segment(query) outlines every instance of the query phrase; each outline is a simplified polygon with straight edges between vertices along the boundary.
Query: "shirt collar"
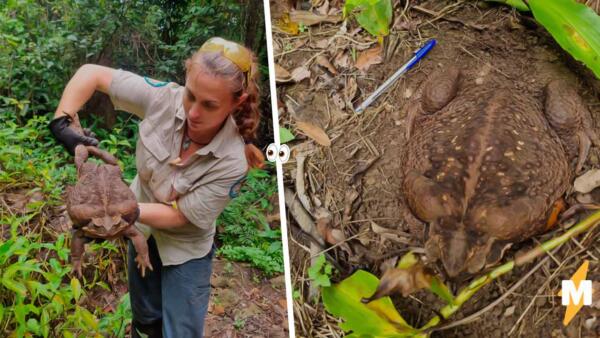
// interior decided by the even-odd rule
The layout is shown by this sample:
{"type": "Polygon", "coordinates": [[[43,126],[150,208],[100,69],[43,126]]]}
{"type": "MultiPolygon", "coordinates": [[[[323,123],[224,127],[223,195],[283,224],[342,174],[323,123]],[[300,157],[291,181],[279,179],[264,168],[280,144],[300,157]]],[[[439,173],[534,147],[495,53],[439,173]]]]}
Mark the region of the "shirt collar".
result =
{"type": "Polygon", "coordinates": [[[211,152],[214,156],[219,158],[223,156],[227,153],[228,145],[230,143],[225,140],[232,140],[236,137],[241,137],[237,130],[237,126],[233,117],[230,115],[226,120],[221,128],[217,134],[213,138],[210,143],[196,151],[196,154],[201,155],[206,155],[211,152]]]}

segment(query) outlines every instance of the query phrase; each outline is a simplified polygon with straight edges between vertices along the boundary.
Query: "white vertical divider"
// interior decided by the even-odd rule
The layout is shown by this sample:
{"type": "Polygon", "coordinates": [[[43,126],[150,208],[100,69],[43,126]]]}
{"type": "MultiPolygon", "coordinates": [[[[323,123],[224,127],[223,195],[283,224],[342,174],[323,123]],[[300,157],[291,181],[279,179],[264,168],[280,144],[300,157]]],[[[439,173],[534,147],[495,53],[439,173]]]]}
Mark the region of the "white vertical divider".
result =
{"type": "MultiPolygon", "coordinates": [[[[288,242],[288,236],[284,192],[282,162],[277,160],[275,162],[276,166],[278,189],[279,206],[282,240],[284,260],[284,266],[286,293],[288,321],[289,327],[289,338],[295,338],[294,316],[293,307],[292,289],[289,251],[288,242]]],[[[275,76],[275,67],[273,49],[273,43],[269,0],[264,0],[264,15],[266,34],[268,56],[269,76],[273,124],[274,140],[278,150],[280,146],[279,119],[277,105],[276,83],[275,76]]]]}

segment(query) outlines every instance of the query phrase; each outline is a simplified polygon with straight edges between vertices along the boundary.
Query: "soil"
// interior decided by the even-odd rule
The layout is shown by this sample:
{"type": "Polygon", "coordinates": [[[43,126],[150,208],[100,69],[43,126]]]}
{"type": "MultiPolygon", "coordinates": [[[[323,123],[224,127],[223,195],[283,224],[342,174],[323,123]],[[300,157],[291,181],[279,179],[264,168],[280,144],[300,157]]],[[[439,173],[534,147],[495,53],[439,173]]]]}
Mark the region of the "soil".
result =
{"type": "MultiPolygon", "coordinates": [[[[285,281],[283,275],[267,279],[262,272],[243,263],[231,262],[223,259],[215,258],[213,262],[213,273],[211,279],[212,289],[208,312],[205,322],[205,336],[219,338],[240,338],[244,337],[267,338],[284,338],[289,336],[288,332],[287,309],[285,294],[285,281]]],[[[99,307],[106,312],[115,310],[123,294],[127,293],[127,285],[125,279],[118,279],[112,286],[112,292],[101,288],[94,288],[83,301],[91,309],[99,307]]],[[[127,327],[125,336],[129,336],[130,327],[127,327]]]]}
{"type": "Polygon", "coordinates": [[[211,281],[213,287],[208,315],[205,324],[205,336],[219,338],[253,337],[276,338],[284,338],[289,336],[288,330],[287,311],[285,292],[285,283],[284,274],[267,280],[260,271],[252,268],[245,264],[218,259],[213,262],[213,275],[211,281]]]}
{"type": "MultiPolygon", "coordinates": [[[[558,78],[575,87],[591,111],[596,130],[600,124],[600,92],[592,75],[560,49],[549,34],[532,19],[506,7],[472,2],[412,1],[403,17],[404,2],[396,5],[394,29],[386,40],[384,61],[362,72],[351,66],[344,68],[340,55],[353,53],[352,49],[372,38],[363,32],[352,34],[356,26],[352,22],[346,29],[353,42],[337,38],[325,49],[315,48],[320,40],[330,38],[343,29],[342,24],[323,24],[295,37],[276,32],[275,41],[294,50],[276,55],[276,63],[288,70],[312,63],[317,53],[325,56],[337,69],[337,75],[316,64],[310,67],[311,77],[298,83],[277,86],[282,125],[293,128],[295,121],[307,121],[322,128],[333,142],[330,147],[314,146],[306,160],[305,189],[312,205],[324,207],[332,216],[332,228],[341,230],[349,242],[328,252],[342,270],[337,280],[344,278],[357,268],[365,268],[378,275],[402,253],[412,249],[423,252],[424,228],[408,225],[415,223],[403,202],[399,173],[403,164],[398,159],[398,151],[405,142],[405,116],[409,99],[423,81],[436,69],[459,64],[467,78],[481,85],[497,82],[509,82],[512,87],[543,102],[543,87],[551,80],[558,78]],[[355,107],[410,58],[412,53],[429,38],[436,38],[437,44],[425,58],[361,115],[355,115],[347,105],[336,103],[338,97],[349,97],[355,107]],[[359,89],[356,95],[347,95],[355,80],[359,89]],[[426,14],[423,8],[443,15],[426,14]]],[[[518,289],[474,322],[443,331],[433,332],[432,337],[500,337],[511,336],[534,337],[595,337],[600,335],[600,311],[586,306],[566,329],[562,324],[564,310],[557,295],[562,279],[568,279],[585,259],[590,260],[589,280],[600,275],[598,230],[577,240],[586,250],[581,251],[574,241],[565,245],[518,289]]],[[[479,310],[499,297],[534,266],[536,262],[518,269],[483,288],[447,322],[452,322],[479,310]]],[[[294,305],[305,309],[295,309],[297,336],[330,336],[334,320],[324,315],[322,307],[305,298],[294,305]]],[[[440,308],[442,304],[426,292],[419,292],[411,298],[394,298],[398,308],[408,322],[418,327],[434,315],[432,308],[440,308]]],[[[306,265],[310,266],[307,249],[310,238],[297,229],[292,216],[288,216],[294,239],[291,243],[292,277],[297,288],[305,290],[306,265]]],[[[292,158],[284,167],[287,186],[296,189],[296,162],[292,158]]],[[[518,251],[552,237],[548,234],[514,246],[504,257],[509,259],[518,251]]],[[[301,136],[291,146],[295,154],[312,146],[310,139],[301,136]]],[[[599,166],[599,149],[593,148],[584,170],[599,166]]],[[[455,289],[469,281],[449,284],[455,289]]]]}

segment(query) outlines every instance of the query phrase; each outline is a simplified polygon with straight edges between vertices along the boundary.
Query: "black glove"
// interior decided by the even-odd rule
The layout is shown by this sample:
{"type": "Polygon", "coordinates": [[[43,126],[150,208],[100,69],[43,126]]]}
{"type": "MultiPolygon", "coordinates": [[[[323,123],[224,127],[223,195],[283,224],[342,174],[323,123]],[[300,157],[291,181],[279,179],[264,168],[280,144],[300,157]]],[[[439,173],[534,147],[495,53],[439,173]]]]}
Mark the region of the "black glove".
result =
{"type": "Polygon", "coordinates": [[[77,145],[82,144],[92,146],[97,146],[99,142],[92,136],[96,136],[92,134],[89,136],[81,135],[71,128],[68,127],[71,122],[70,116],[62,116],[53,120],[49,124],[49,128],[56,139],[63,144],[63,145],[71,155],[74,155],[74,150],[77,145]]]}

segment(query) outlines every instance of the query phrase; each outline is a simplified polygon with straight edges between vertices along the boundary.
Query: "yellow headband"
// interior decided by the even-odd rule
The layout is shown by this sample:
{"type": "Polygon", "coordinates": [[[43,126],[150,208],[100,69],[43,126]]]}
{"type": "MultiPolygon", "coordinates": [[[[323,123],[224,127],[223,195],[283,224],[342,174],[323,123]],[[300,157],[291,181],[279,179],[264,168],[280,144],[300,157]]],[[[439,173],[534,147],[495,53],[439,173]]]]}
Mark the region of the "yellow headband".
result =
{"type": "Polygon", "coordinates": [[[229,41],[219,37],[213,37],[205,42],[200,48],[199,51],[206,52],[222,52],[224,56],[239,67],[242,72],[246,73],[251,70],[252,60],[252,56],[248,50],[235,42],[229,41]]]}

